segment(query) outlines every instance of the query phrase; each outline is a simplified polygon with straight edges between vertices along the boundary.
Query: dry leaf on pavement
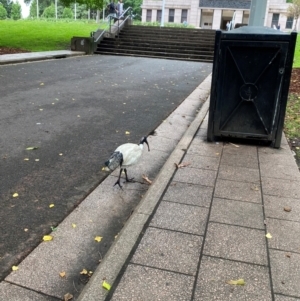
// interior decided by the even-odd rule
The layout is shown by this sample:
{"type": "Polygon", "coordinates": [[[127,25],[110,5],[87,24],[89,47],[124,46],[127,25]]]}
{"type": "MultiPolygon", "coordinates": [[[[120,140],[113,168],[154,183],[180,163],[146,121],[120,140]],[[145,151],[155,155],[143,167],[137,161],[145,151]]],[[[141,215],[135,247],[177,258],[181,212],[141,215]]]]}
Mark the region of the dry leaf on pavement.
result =
{"type": "Polygon", "coordinates": [[[146,175],[142,175],[142,177],[147,183],[151,185],[152,183],[152,182],[146,175]]]}
{"type": "Polygon", "coordinates": [[[245,283],[244,279],[240,279],[236,280],[232,280],[226,282],[229,284],[234,285],[245,285],[245,283]]]}
{"type": "Polygon", "coordinates": [[[284,211],[287,212],[291,212],[292,209],[289,207],[284,207],[284,211]]]}
{"type": "Polygon", "coordinates": [[[68,301],[72,299],[73,297],[73,295],[69,293],[68,293],[64,295],[64,301],[68,301]]]}
{"type": "Polygon", "coordinates": [[[43,241],[49,241],[53,240],[53,237],[50,235],[46,235],[44,236],[43,237],[43,241]]]}
{"type": "Polygon", "coordinates": [[[177,169],[189,166],[191,163],[189,162],[184,162],[179,164],[175,163],[175,165],[177,169]]]}

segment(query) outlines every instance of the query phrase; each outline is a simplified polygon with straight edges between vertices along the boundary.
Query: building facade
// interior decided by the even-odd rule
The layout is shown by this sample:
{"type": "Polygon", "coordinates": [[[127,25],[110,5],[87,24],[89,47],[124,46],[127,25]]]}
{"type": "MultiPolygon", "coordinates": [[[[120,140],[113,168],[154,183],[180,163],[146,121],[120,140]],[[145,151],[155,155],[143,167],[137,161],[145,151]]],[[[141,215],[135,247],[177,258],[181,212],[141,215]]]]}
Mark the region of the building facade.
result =
{"type": "MultiPolygon", "coordinates": [[[[235,24],[248,24],[251,4],[251,0],[165,0],[164,17],[164,23],[186,23],[194,26],[198,28],[215,29],[220,29],[225,30],[227,22],[230,22],[235,15],[235,24]]],[[[272,27],[280,25],[280,30],[293,30],[297,21],[292,18],[286,16],[287,9],[290,4],[286,3],[286,0],[268,0],[267,5],[265,23],[264,25],[268,27],[272,27]]],[[[161,22],[163,0],[143,0],[142,9],[142,22],[161,22]]],[[[299,23],[296,30],[299,31],[300,24],[299,23]]]]}

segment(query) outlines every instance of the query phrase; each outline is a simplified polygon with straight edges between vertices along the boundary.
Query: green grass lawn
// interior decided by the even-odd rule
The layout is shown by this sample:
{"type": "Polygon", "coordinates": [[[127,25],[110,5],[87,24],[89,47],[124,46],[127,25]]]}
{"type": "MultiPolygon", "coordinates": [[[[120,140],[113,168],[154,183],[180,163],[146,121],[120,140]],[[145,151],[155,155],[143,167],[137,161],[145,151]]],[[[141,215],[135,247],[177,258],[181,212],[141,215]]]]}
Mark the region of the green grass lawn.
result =
{"type": "Polygon", "coordinates": [[[296,68],[300,68],[300,34],[299,32],[297,36],[297,40],[294,56],[294,62],[293,67],[296,68]]]}
{"type": "Polygon", "coordinates": [[[0,20],[0,46],[4,47],[18,48],[31,51],[65,50],[70,49],[70,44],[72,36],[78,36],[89,37],[91,32],[94,31],[100,27],[106,27],[107,23],[102,23],[98,24],[93,21],[79,21],[69,20],[57,21],[53,20],[49,21],[45,20],[20,20],[16,21],[12,20],[0,20]]]}

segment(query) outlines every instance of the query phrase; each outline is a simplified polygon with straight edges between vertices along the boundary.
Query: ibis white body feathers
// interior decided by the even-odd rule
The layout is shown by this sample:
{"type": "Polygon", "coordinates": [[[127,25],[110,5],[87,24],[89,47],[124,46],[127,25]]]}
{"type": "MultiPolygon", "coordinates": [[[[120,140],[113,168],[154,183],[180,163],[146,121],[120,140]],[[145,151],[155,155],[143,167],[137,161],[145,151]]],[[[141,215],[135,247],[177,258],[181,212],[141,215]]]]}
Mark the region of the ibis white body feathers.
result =
{"type": "Polygon", "coordinates": [[[149,152],[150,150],[149,145],[147,141],[147,137],[142,137],[139,144],[138,145],[133,143],[126,143],[119,146],[112,154],[109,159],[105,163],[106,166],[111,170],[113,170],[119,166],[120,166],[120,173],[117,181],[114,185],[118,184],[121,188],[120,181],[120,179],[123,168],[124,170],[127,182],[133,181],[131,180],[133,179],[128,179],[127,175],[127,171],[126,168],[130,166],[135,165],[140,159],[142,155],[143,151],[143,144],[146,143],[148,147],[149,152]]]}

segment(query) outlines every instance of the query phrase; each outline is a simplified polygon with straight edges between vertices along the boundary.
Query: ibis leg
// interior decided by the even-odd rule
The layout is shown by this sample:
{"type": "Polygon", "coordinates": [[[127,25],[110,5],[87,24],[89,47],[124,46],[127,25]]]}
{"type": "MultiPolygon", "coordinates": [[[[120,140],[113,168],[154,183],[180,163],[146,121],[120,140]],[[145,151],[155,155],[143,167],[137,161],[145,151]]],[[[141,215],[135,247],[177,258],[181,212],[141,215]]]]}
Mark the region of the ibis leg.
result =
{"type": "MultiPolygon", "coordinates": [[[[121,189],[122,187],[120,184],[120,180],[122,172],[123,169],[121,167],[118,179],[114,185],[114,186],[118,184],[121,189]]],[[[125,173],[126,175],[126,172],[125,173]]],[[[127,175],[126,176],[127,178],[127,175]]]]}
{"type": "Polygon", "coordinates": [[[127,175],[127,172],[126,167],[124,170],[126,178],[126,182],[133,182],[133,180],[134,178],[129,179],[127,175]]]}

